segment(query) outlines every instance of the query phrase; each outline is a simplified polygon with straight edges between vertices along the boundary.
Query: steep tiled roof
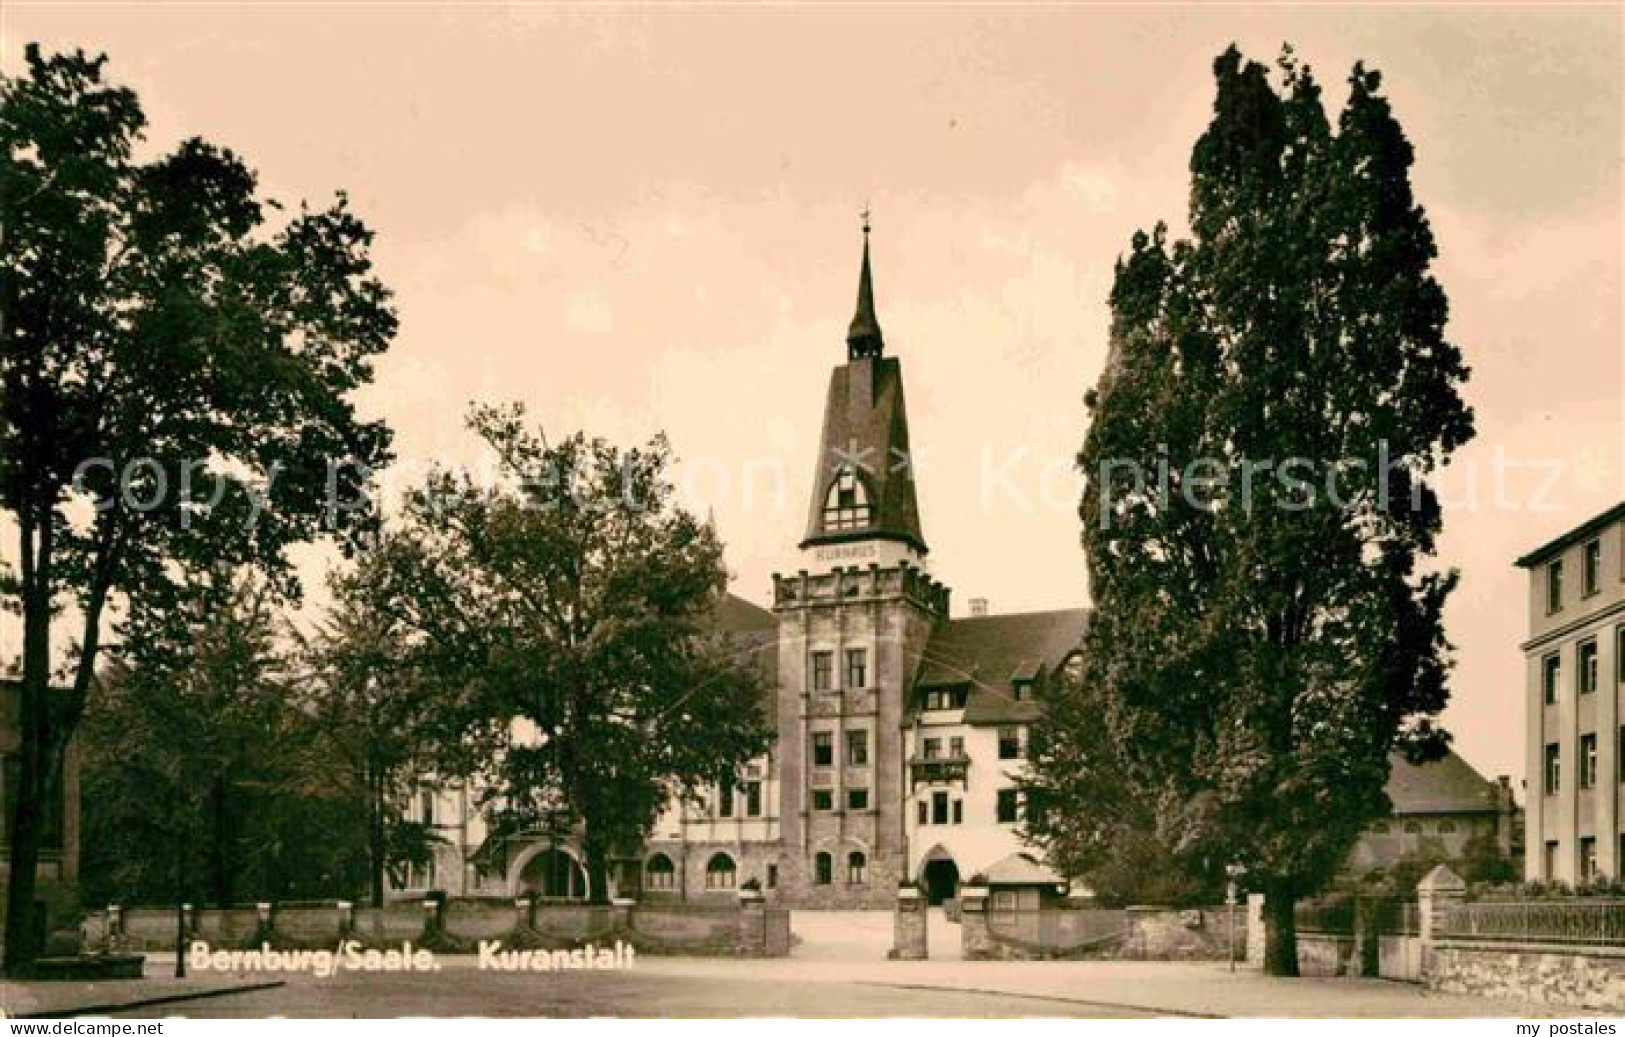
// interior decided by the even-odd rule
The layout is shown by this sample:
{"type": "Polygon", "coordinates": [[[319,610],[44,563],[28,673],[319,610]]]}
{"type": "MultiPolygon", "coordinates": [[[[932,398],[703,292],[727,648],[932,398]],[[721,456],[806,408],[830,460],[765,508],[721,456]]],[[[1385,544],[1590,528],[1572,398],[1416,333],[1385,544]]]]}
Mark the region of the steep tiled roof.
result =
{"type": "Polygon", "coordinates": [[[769,725],[776,725],[777,709],[777,651],[778,641],[776,617],[769,611],[731,593],[726,593],[717,600],[713,615],[717,630],[724,635],[739,653],[756,664],[767,682],[764,694],[764,712],[769,725]]]}
{"type": "Polygon", "coordinates": [[[1088,609],[1070,609],[996,616],[959,618],[941,623],[934,630],[928,642],[916,684],[919,688],[969,685],[964,721],[973,724],[1028,721],[1037,718],[1038,707],[1034,701],[1014,701],[1012,680],[1033,678],[1039,671],[1052,672],[1082,641],[1088,609]]]}
{"type": "Polygon", "coordinates": [[[1497,806],[1497,784],[1485,778],[1463,759],[1452,751],[1441,760],[1423,765],[1410,764],[1398,752],[1391,757],[1391,772],[1386,787],[1395,815],[1486,811],[1493,812],[1497,806]]]}

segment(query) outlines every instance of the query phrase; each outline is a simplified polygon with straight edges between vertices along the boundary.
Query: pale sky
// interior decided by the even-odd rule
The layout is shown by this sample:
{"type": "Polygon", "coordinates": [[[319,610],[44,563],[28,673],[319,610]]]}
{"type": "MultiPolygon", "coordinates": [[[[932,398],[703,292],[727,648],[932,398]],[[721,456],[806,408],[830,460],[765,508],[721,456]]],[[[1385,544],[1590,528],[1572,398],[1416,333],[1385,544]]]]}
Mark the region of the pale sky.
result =
{"type": "Polygon", "coordinates": [[[771,572],[795,570],[829,367],[842,361],[858,268],[858,210],[873,206],[876,297],[889,351],[902,358],[931,567],[963,603],[986,596],[996,612],[1076,606],[1086,595],[1070,464],[1085,428],[1081,399],[1104,363],[1111,266],[1136,228],[1183,221],[1189,151],[1211,111],[1211,60],[1234,39],[1248,56],[1269,62],[1289,40],[1340,106],[1353,61],[1375,65],[1418,154],[1412,181],[1440,242],[1436,272],[1452,300],[1451,336],[1466,352],[1479,431],[1448,482],[1443,562],[1464,571],[1447,619],[1460,658],[1447,723],[1464,755],[1485,773],[1521,775],[1524,587],[1515,556],[1625,497],[1625,363],[1622,359],[1622,26],[1620,8],[1316,7],[593,9],[396,5],[39,5],[8,0],[0,9],[0,60],[14,73],[25,41],[109,52],[113,77],[139,90],[156,148],[196,134],[244,153],[275,198],[321,202],[342,187],[375,231],[378,272],[397,294],[402,330],[364,404],[395,427],[403,471],[475,457],[461,420],[469,400],[523,400],[553,436],[580,427],[625,444],[666,430],[697,508],[713,507],[740,595],[764,602],[771,572]]]}

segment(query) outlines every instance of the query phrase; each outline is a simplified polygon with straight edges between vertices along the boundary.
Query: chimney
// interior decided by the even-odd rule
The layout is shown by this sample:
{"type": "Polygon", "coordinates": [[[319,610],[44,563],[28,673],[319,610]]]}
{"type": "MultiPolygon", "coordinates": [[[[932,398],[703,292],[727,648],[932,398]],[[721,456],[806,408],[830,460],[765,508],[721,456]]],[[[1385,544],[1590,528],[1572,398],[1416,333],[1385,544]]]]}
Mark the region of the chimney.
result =
{"type": "Polygon", "coordinates": [[[988,599],[981,597],[970,598],[968,603],[969,607],[969,613],[971,617],[984,617],[988,615],[988,599]]]}

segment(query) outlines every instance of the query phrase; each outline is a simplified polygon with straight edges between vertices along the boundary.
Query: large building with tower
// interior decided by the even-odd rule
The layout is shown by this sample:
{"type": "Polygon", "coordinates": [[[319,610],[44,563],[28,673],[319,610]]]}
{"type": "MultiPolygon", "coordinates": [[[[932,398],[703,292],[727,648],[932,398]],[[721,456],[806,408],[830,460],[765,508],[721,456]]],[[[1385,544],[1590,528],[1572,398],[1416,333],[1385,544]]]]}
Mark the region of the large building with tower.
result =
{"type": "MultiPolygon", "coordinates": [[[[659,820],[645,848],[616,862],[615,892],[692,899],[729,896],[750,879],[791,905],[890,906],[901,881],[916,881],[934,901],[953,896],[962,880],[978,874],[1016,886],[1060,883],[1017,837],[1023,806],[1016,784],[1026,760],[1030,724],[1045,686],[1077,659],[1087,614],[1081,609],[994,616],[977,600],[963,617],[950,616],[950,590],[932,575],[916,491],[901,361],[887,353],[875,305],[866,225],[856,310],[846,337],[845,357],[830,373],[806,525],[787,571],[774,575],[769,610],[729,595],[718,604],[717,622],[773,679],[767,715],[779,734],[770,752],[745,766],[731,787],[712,788],[702,804],[674,803],[659,820]]],[[[405,892],[436,887],[453,894],[537,890],[560,897],[584,894],[586,877],[571,839],[536,839],[508,848],[498,869],[475,867],[485,828],[461,789],[428,790],[415,810],[446,838],[435,867],[410,875],[405,892]]]]}

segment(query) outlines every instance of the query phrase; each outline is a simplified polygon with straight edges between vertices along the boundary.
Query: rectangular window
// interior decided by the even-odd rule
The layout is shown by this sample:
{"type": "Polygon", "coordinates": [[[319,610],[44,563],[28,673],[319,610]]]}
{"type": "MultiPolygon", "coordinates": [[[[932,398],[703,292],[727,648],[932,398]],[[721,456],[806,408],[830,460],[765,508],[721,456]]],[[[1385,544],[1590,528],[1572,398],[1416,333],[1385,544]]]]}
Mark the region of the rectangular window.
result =
{"type": "Polygon", "coordinates": [[[1018,789],[998,789],[996,795],[996,801],[997,821],[1001,823],[1015,823],[1018,819],[1018,789]]]}
{"type": "Polygon", "coordinates": [[[1598,686],[1598,647],[1594,638],[1580,643],[1577,647],[1577,660],[1576,673],[1577,689],[1580,694],[1588,694],[1596,691],[1598,686]]]}
{"type": "Polygon", "coordinates": [[[770,863],[767,867],[767,888],[772,889],[776,889],[778,882],[778,868],[776,863],[770,863]]]}
{"type": "Polygon", "coordinates": [[[1561,558],[1548,563],[1546,574],[1547,613],[1553,613],[1562,609],[1563,583],[1563,564],[1561,558]]]}
{"type": "Polygon", "coordinates": [[[1548,881],[1555,880],[1557,871],[1557,857],[1558,843],[1554,841],[1549,841],[1544,844],[1543,867],[1543,878],[1548,881]]]}
{"type": "Polygon", "coordinates": [[[1020,729],[1016,727],[1000,727],[998,731],[998,758],[1002,760],[1018,759],[1020,755],[1020,729]]]}
{"type": "Polygon", "coordinates": [[[864,854],[859,852],[853,852],[848,855],[848,861],[847,884],[852,885],[862,885],[866,883],[866,858],[864,854]]]}
{"type": "Polygon", "coordinates": [[[732,818],[734,811],[734,789],[731,783],[722,783],[718,785],[716,794],[718,807],[718,816],[722,818],[732,818]]]}
{"type": "Polygon", "coordinates": [[[1560,746],[1556,744],[1546,744],[1544,751],[1544,792],[1548,795],[1553,795],[1560,791],[1561,784],[1560,763],[1560,746]]]}
{"type": "Polygon", "coordinates": [[[923,827],[929,823],[929,809],[928,804],[922,800],[917,803],[917,824],[923,827]]]}
{"type": "Polygon", "coordinates": [[[961,759],[965,757],[964,739],[962,736],[954,736],[949,739],[949,754],[950,758],[961,759]]]}
{"type": "Polygon", "coordinates": [[[1013,682],[1012,687],[1012,692],[1014,700],[1018,702],[1028,701],[1031,697],[1032,691],[1032,682],[1029,680],[1018,680],[1013,682]]]}
{"type": "Polygon", "coordinates": [[[932,823],[939,825],[947,824],[949,816],[948,809],[949,800],[946,792],[939,791],[932,794],[932,823]]]}
{"type": "Polygon", "coordinates": [[[1589,789],[1595,787],[1597,772],[1597,737],[1594,732],[1579,736],[1579,768],[1578,779],[1580,788],[1589,789]]]}
{"type": "Polygon", "coordinates": [[[1557,703],[1560,684],[1561,670],[1561,660],[1558,654],[1554,653],[1543,658],[1542,663],[1542,678],[1543,702],[1547,705],[1553,705],[1557,703]]]}
{"type": "Polygon", "coordinates": [[[750,781],[745,785],[746,799],[746,812],[749,817],[760,817],[762,813],[762,783],[758,781],[750,781]]]}
{"type": "Polygon", "coordinates": [[[941,746],[941,740],[938,738],[928,738],[924,740],[923,759],[928,760],[934,760],[940,758],[941,746]]]}
{"type": "Polygon", "coordinates": [[[832,883],[832,856],[828,853],[818,853],[815,858],[815,884],[820,885],[828,885],[832,883]]]}
{"type": "Polygon", "coordinates": [[[963,823],[963,801],[959,799],[955,799],[952,804],[952,823],[956,825],[963,823]]]}
{"type": "Polygon", "coordinates": [[[812,746],[813,766],[818,767],[828,767],[833,765],[833,740],[830,732],[815,732],[812,736],[812,746]]]}
{"type": "Polygon", "coordinates": [[[828,651],[814,651],[812,655],[812,686],[814,691],[827,691],[832,689],[833,663],[833,653],[828,651]]]}
{"type": "Polygon", "coordinates": [[[814,810],[824,812],[833,810],[833,792],[828,789],[814,789],[812,795],[814,810]]]}
{"type": "Polygon", "coordinates": [[[1597,877],[1597,863],[1596,840],[1591,837],[1584,837],[1579,840],[1578,850],[1579,854],[1579,873],[1580,881],[1587,883],[1594,881],[1597,877]]]}
{"type": "Polygon", "coordinates": [[[1600,540],[1593,540],[1586,543],[1582,549],[1582,595],[1588,597],[1597,593],[1600,583],[1600,540]]]}
{"type": "Polygon", "coordinates": [[[420,794],[419,812],[422,825],[434,827],[435,822],[434,799],[434,793],[432,789],[421,789],[420,794]]]}
{"type": "Polygon", "coordinates": [[[847,793],[847,804],[849,810],[858,811],[864,811],[868,809],[868,789],[850,789],[847,793]]]}
{"type": "Polygon", "coordinates": [[[966,689],[962,687],[933,689],[926,691],[924,708],[929,711],[934,710],[948,710],[964,708],[967,695],[966,689]]]}
{"type": "Polygon", "coordinates": [[[858,648],[846,650],[846,688],[864,688],[868,686],[867,675],[867,654],[865,649],[858,648]]]}
{"type": "Polygon", "coordinates": [[[855,767],[868,766],[868,735],[866,730],[853,730],[846,732],[847,765],[855,767]]]}

